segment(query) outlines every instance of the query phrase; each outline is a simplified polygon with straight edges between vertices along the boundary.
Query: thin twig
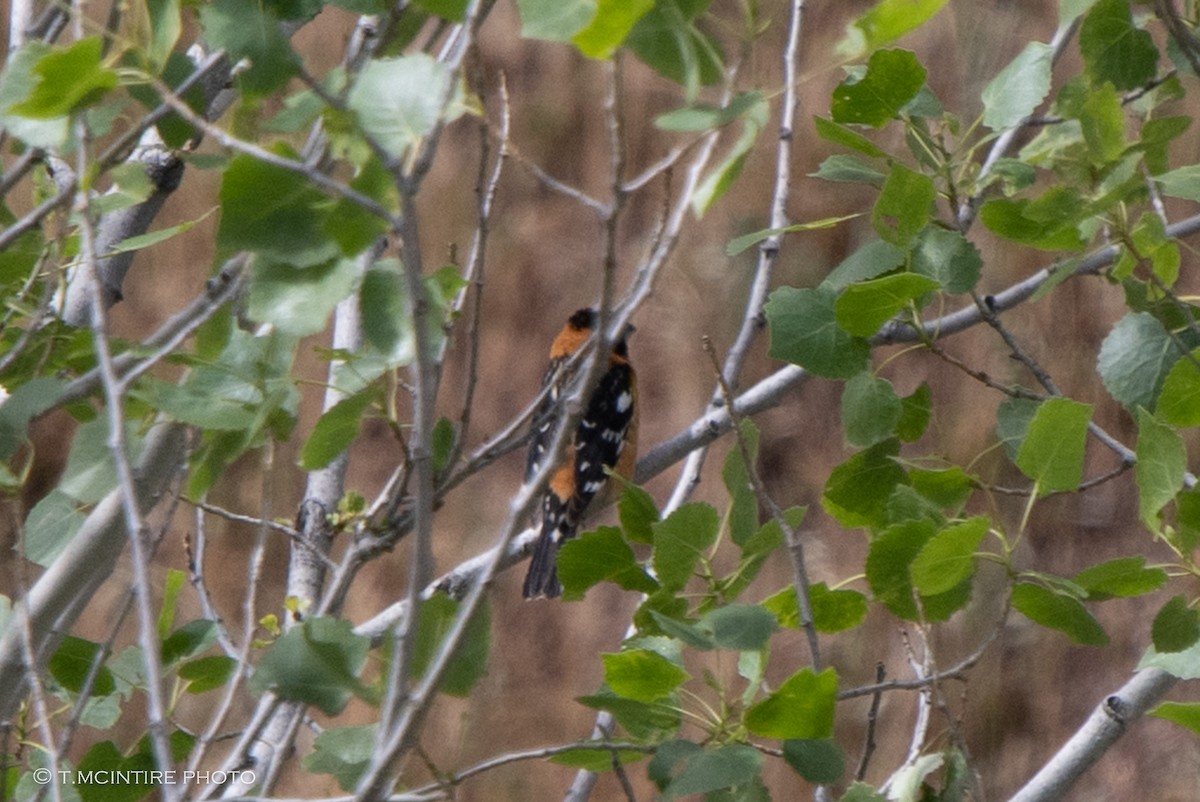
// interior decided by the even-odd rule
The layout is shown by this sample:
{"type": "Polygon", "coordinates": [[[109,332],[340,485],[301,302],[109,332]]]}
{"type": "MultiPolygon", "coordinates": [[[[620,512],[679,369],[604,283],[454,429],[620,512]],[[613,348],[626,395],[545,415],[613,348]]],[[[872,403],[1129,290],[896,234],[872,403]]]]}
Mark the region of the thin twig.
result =
{"type": "MultiPolygon", "coordinates": [[[[167,730],[166,709],[162,686],[162,668],[154,614],[150,605],[151,587],[147,554],[143,540],[146,528],[138,498],[126,439],[123,390],[114,367],[108,338],[106,313],[97,266],[95,239],[87,193],[81,190],[78,194],[76,209],[79,214],[81,254],[85,270],[84,280],[92,283],[92,324],[94,348],[100,368],[105,395],[109,429],[109,445],[117,475],[136,588],[139,643],[143,651],[143,668],[145,672],[149,735],[157,767],[163,771],[173,764],[167,730]]],[[[79,142],[77,175],[84,175],[88,166],[88,132],[82,118],[76,125],[79,142]]],[[[161,792],[165,802],[176,798],[176,789],[164,786],[161,792]]]]}
{"type": "MultiPolygon", "coordinates": [[[[875,734],[878,715],[883,693],[882,689],[878,689],[872,695],[872,701],[867,715],[865,740],[855,774],[855,779],[860,782],[864,779],[867,769],[876,747],[875,734]]],[[[883,682],[886,675],[886,669],[883,661],[876,664],[875,683],[877,687],[883,682]]]]}
{"type": "MultiPolygon", "coordinates": [[[[734,417],[733,428],[736,440],[751,485],[758,502],[764,506],[783,534],[793,568],[793,577],[801,626],[807,638],[813,670],[817,672],[822,671],[822,662],[811,602],[809,577],[807,572],[802,541],[766,488],[757,469],[756,461],[743,434],[740,422],[734,417]]],[[[734,407],[733,391],[722,375],[718,358],[709,338],[703,337],[704,347],[712,362],[720,391],[726,407],[730,409],[734,407]]]]}

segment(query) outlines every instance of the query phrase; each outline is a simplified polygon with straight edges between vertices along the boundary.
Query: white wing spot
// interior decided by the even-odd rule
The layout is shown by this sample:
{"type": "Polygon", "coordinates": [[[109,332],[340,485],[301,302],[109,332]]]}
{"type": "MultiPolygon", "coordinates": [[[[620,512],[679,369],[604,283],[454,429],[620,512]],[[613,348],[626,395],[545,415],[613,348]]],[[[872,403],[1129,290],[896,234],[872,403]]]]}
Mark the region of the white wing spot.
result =
{"type": "Polygon", "coordinates": [[[627,391],[623,391],[616,401],[616,409],[622,413],[628,410],[632,404],[632,395],[627,391]]]}

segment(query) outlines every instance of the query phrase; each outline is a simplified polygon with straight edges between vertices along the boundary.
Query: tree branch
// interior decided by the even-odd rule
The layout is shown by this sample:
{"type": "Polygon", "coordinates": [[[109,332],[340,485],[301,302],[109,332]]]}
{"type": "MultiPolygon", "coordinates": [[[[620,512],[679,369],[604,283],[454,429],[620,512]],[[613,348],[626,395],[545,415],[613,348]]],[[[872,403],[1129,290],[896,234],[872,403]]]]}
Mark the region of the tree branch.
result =
{"type": "Polygon", "coordinates": [[[1046,764],[1011,798],[1008,802],[1050,802],[1061,799],[1080,777],[1093,766],[1116,741],[1127,731],[1130,725],[1140,717],[1163,696],[1179,680],[1174,676],[1153,667],[1139,671],[1115,693],[1106,697],[1094,710],[1087,720],[1046,764]]]}

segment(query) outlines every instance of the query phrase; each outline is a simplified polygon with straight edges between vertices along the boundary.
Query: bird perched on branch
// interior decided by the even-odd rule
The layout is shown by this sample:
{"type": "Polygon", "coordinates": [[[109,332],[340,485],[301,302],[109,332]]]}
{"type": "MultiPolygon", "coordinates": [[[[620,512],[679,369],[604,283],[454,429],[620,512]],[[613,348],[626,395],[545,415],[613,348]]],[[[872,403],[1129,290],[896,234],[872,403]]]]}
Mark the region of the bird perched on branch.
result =
{"type": "MultiPolygon", "coordinates": [[[[556,557],[563,542],[575,536],[585,510],[607,482],[609,471],[630,479],[636,460],[637,410],[636,374],[630,362],[626,340],[634,328],[626,325],[608,357],[608,365],[590,395],[567,450],[564,462],[552,475],[540,507],[541,532],[524,582],[523,596],[528,599],[559,596],[563,591],[556,572],[556,557]]],[[[550,443],[562,414],[562,397],[571,377],[564,368],[590,338],[597,321],[596,309],[586,308],[574,312],[553,342],[542,388],[550,387],[534,417],[532,442],[528,453],[526,479],[533,476],[547,458],[550,443]]]]}

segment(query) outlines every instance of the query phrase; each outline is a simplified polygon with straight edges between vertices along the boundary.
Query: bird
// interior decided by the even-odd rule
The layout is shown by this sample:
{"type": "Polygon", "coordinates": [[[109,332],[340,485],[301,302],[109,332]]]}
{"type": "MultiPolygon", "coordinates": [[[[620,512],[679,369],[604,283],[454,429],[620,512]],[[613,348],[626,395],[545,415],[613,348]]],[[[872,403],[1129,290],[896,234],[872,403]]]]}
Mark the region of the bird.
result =
{"type": "MultiPolygon", "coordinates": [[[[523,596],[528,599],[560,597],[562,590],[557,574],[556,558],[563,542],[575,536],[585,511],[609,481],[609,472],[631,479],[636,462],[638,413],[636,373],[629,359],[627,340],[635,328],[627,324],[613,345],[606,368],[591,393],[570,441],[564,461],[553,473],[540,503],[540,532],[524,582],[523,596]]],[[[532,479],[549,455],[548,451],[562,413],[561,396],[571,377],[565,369],[572,357],[585,345],[597,324],[598,314],[594,308],[581,308],[572,314],[551,345],[548,366],[542,382],[544,395],[533,417],[532,438],[527,458],[526,481],[532,479]]]]}

